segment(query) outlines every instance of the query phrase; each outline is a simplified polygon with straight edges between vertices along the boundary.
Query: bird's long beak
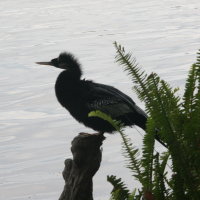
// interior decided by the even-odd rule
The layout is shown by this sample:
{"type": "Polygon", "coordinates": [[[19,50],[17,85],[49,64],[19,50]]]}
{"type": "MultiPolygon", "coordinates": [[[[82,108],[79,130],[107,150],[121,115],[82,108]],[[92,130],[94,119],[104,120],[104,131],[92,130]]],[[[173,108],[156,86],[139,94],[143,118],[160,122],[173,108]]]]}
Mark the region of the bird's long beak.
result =
{"type": "Polygon", "coordinates": [[[43,65],[49,65],[53,66],[52,62],[36,62],[36,64],[43,65]]]}

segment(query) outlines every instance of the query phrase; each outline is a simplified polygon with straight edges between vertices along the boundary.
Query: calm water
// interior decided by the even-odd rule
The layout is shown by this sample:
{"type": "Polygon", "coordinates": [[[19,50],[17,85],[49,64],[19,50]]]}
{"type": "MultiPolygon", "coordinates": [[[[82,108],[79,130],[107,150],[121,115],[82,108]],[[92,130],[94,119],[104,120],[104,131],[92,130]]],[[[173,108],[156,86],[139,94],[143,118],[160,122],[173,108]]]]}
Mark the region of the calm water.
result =
{"type": "MultiPolygon", "coordinates": [[[[64,159],[71,157],[70,148],[70,141],[81,131],[93,132],[77,122],[58,104],[54,94],[54,83],[60,70],[34,64],[35,61],[47,61],[65,50],[72,52],[79,58],[83,66],[85,77],[100,82],[113,85],[131,96],[140,106],[144,108],[135,95],[131,90],[132,86],[130,80],[118,65],[114,62],[115,50],[112,44],[115,40],[125,46],[127,50],[133,52],[141,66],[148,72],[155,71],[172,84],[183,88],[188,68],[195,59],[195,53],[200,47],[200,0],[162,0],[121,0],[117,1],[111,0],[87,0],[79,1],[59,0],[49,1],[45,0],[35,1],[18,0],[18,1],[5,0],[0,2],[0,82],[1,86],[0,123],[0,199],[15,200],[33,199],[38,200],[54,200],[58,198],[63,188],[62,172],[64,159]]],[[[103,146],[103,159],[101,168],[95,176],[94,193],[96,200],[107,200],[112,187],[106,181],[106,175],[111,174],[120,175],[129,185],[138,184],[133,183],[128,170],[123,169],[123,157],[121,156],[120,139],[117,135],[108,136],[103,146]]],[[[135,146],[141,147],[142,137],[135,129],[127,128],[127,132],[131,137],[135,146]]]]}

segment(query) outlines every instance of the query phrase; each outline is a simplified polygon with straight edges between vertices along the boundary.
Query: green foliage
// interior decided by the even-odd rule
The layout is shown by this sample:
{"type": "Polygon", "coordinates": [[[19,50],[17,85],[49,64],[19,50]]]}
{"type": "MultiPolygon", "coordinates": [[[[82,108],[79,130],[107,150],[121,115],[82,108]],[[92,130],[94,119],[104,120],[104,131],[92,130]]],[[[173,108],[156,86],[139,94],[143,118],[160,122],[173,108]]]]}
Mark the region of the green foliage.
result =
{"type": "Polygon", "coordinates": [[[141,183],[142,187],[134,189],[132,193],[127,189],[122,181],[114,176],[109,176],[108,181],[114,186],[111,199],[114,200],[137,200],[141,199],[150,200],[156,199],[157,200],[198,200],[200,196],[200,107],[200,50],[198,53],[197,62],[191,66],[185,86],[185,90],[182,98],[177,95],[178,88],[173,89],[168,83],[160,78],[156,73],[146,74],[146,72],[141,70],[131,54],[125,52],[124,48],[116,43],[114,43],[117,53],[116,58],[116,62],[123,66],[125,70],[132,79],[134,86],[134,90],[137,94],[140,100],[144,102],[146,107],[146,111],[149,116],[147,123],[146,133],[143,140],[142,157],[138,158],[139,150],[133,146],[132,142],[122,130],[123,124],[112,119],[105,114],[98,111],[90,113],[90,116],[97,116],[110,122],[120,134],[122,138],[122,150],[127,162],[126,166],[130,169],[133,176],[141,183]],[[167,145],[168,149],[162,153],[157,153],[154,149],[155,137],[157,133],[162,141],[167,145]]]}
{"type": "Polygon", "coordinates": [[[111,191],[111,196],[110,200],[121,200],[128,199],[129,195],[130,195],[129,191],[125,185],[121,180],[121,178],[118,178],[117,180],[116,176],[112,176],[114,175],[110,176],[107,176],[107,181],[111,183],[114,186],[112,192],[111,191]]]}
{"type": "Polygon", "coordinates": [[[98,117],[103,119],[109,122],[117,131],[122,132],[122,130],[123,124],[120,122],[116,120],[114,120],[109,116],[102,112],[98,110],[97,111],[93,111],[88,114],[89,117],[98,117]]]}
{"type": "Polygon", "coordinates": [[[127,168],[129,168],[133,173],[136,178],[141,182],[143,182],[143,180],[141,178],[141,173],[140,169],[141,165],[139,161],[137,160],[138,152],[139,150],[133,147],[133,146],[130,139],[126,136],[122,130],[123,124],[120,122],[112,119],[111,117],[100,111],[93,111],[89,113],[89,117],[98,117],[109,122],[120,134],[122,138],[122,146],[123,154],[127,160],[127,168]]]}

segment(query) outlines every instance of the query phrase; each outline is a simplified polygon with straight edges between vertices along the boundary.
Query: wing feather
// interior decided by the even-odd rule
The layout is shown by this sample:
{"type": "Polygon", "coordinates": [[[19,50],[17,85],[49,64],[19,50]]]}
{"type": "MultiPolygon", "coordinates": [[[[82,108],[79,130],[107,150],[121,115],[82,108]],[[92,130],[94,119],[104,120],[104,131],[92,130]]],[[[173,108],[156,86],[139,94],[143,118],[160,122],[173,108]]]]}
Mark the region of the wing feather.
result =
{"type": "Polygon", "coordinates": [[[92,82],[92,86],[88,92],[90,93],[87,96],[87,106],[90,111],[97,110],[104,112],[112,117],[124,116],[130,113],[139,113],[146,116],[146,114],[143,110],[136,106],[135,102],[128,96],[117,89],[111,86],[101,84],[93,83],[92,82]]]}

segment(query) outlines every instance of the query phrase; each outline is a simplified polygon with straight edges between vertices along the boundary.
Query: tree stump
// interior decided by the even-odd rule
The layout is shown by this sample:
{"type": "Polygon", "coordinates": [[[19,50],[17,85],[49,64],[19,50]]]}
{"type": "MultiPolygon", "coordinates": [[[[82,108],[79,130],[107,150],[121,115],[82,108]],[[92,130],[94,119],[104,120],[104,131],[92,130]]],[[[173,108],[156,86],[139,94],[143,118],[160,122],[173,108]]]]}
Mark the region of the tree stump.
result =
{"type": "Polygon", "coordinates": [[[102,152],[100,148],[105,137],[101,133],[96,134],[78,133],[80,134],[73,139],[72,144],[71,151],[73,155],[73,159],[65,159],[65,167],[63,172],[63,176],[65,183],[64,189],[59,199],[60,200],[93,200],[93,183],[92,179],[95,174],[98,170],[100,166],[102,156],[102,152]]]}

